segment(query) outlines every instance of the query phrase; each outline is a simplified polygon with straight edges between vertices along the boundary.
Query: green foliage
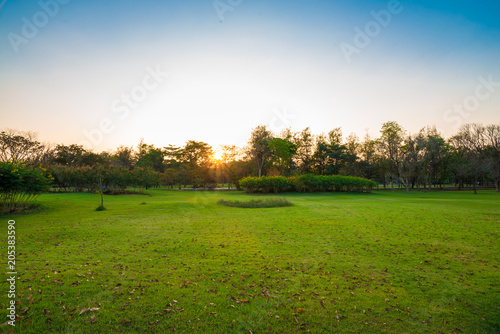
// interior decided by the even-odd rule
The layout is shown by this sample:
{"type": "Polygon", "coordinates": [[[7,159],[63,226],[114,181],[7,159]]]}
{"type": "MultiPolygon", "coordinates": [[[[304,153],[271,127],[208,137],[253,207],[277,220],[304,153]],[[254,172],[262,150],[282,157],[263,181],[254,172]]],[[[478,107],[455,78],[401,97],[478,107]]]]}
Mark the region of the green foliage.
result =
{"type": "Polygon", "coordinates": [[[96,211],[103,211],[107,209],[102,205],[98,206],[95,210],[96,211]]]}
{"type": "Polygon", "coordinates": [[[179,150],[178,157],[183,167],[180,174],[184,184],[191,183],[195,188],[200,187],[204,187],[206,184],[215,182],[214,181],[211,176],[211,170],[213,162],[213,151],[211,146],[207,143],[189,140],[186,144],[183,149],[179,150]]]}
{"type": "Polygon", "coordinates": [[[290,190],[292,185],[290,179],[285,177],[280,176],[274,177],[268,177],[264,176],[259,178],[255,177],[246,177],[239,181],[240,187],[244,188],[250,193],[254,192],[273,193],[278,193],[290,190]]]}
{"type": "Polygon", "coordinates": [[[227,201],[222,199],[217,202],[217,204],[229,207],[248,208],[263,208],[286,207],[294,206],[291,202],[283,198],[279,199],[273,198],[268,198],[266,199],[262,199],[246,201],[227,201]]]}
{"type": "Polygon", "coordinates": [[[49,189],[50,177],[45,176],[43,168],[26,166],[24,163],[14,162],[0,162],[0,201],[3,214],[21,210],[28,208],[35,197],[41,193],[49,189]]]}
{"type": "Polygon", "coordinates": [[[168,153],[163,149],[154,147],[154,145],[149,145],[145,143],[142,139],[138,146],[138,150],[136,166],[144,167],[148,167],[153,169],[158,172],[163,172],[165,168],[164,164],[164,160],[168,153]]]}
{"type": "Polygon", "coordinates": [[[306,192],[328,191],[345,192],[370,192],[372,188],[377,186],[376,182],[364,178],[347,176],[333,175],[320,175],[316,176],[311,174],[302,175],[288,178],[282,177],[248,177],[240,180],[240,187],[245,188],[248,193],[258,192],[269,193],[271,192],[276,193],[289,191],[306,192]]]}
{"type": "Polygon", "coordinates": [[[99,191],[98,185],[101,181],[106,190],[113,190],[114,194],[124,190],[128,187],[141,188],[149,188],[159,184],[160,180],[159,174],[149,167],[137,167],[131,171],[126,168],[112,165],[108,166],[98,164],[92,167],[75,167],[55,165],[49,167],[48,172],[54,176],[54,180],[53,187],[65,191],[83,192],[86,189],[91,192],[99,191]]]}
{"type": "Polygon", "coordinates": [[[290,175],[291,168],[293,164],[292,158],[297,152],[297,146],[293,143],[289,141],[279,138],[274,138],[269,142],[268,147],[272,154],[271,161],[274,166],[279,170],[282,175],[290,175]]]}

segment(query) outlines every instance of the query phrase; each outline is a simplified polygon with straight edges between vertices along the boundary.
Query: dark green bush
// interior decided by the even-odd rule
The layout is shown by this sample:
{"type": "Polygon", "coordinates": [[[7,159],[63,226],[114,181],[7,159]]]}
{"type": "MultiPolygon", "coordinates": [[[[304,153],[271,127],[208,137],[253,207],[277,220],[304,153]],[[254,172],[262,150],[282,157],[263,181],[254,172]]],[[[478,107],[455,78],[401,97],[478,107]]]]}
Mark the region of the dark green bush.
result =
{"type": "Polygon", "coordinates": [[[41,193],[49,189],[50,178],[45,176],[43,168],[37,167],[32,167],[28,166],[23,163],[5,162],[0,162],[0,203],[3,214],[30,208],[32,200],[41,193]]]}
{"type": "Polygon", "coordinates": [[[327,191],[346,192],[370,192],[372,188],[377,186],[375,182],[367,179],[356,177],[336,175],[318,175],[307,174],[288,178],[282,177],[248,177],[240,180],[240,186],[250,193],[257,192],[267,193],[272,192],[276,193],[288,191],[307,192],[327,191]]]}

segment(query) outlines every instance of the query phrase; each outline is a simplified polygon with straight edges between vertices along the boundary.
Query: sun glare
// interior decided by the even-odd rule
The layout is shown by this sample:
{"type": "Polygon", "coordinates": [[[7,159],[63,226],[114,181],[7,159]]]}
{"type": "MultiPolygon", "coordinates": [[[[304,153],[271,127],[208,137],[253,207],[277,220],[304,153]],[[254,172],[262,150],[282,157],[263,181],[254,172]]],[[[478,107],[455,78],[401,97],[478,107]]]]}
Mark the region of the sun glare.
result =
{"type": "Polygon", "coordinates": [[[221,151],[217,150],[213,153],[213,159],[217,161],[223,160],[222,159],[222,157],[223,153],[221,151]]]}

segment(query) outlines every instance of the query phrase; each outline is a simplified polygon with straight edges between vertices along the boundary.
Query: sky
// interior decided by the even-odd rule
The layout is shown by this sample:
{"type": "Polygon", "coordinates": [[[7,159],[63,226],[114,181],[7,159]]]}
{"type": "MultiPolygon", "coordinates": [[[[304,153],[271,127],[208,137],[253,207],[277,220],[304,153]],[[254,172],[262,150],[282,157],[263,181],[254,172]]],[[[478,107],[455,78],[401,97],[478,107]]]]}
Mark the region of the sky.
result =
{"type": "Polygon", "coordinates": [[[297,132],[309,126],[316,135],[341,126],[345,137],[352,132],[363,138],[367,132],[376,138],[384,121],[396,121],[412,134],[426,126],[436,126],[445,137],[453,135],[462,124],[476,122],[491,124],[500,122],[500,4],[497,0],[472,1],[458,0],[353,1],[321,0],[298,1],[226,0],[161,1],[157,0],[118,1],[44,0],[38,1],[0,0],[0,127],[37,132],[40,140],[57,144],[79,144],[98,152],[123,146],[136,146],[141,139],[158,147],[183,144],[188,140],[204,141],[216,147],[221,144],[245,145],[254,127],[264,124],[276,133],[288,127],[297,132]]]}

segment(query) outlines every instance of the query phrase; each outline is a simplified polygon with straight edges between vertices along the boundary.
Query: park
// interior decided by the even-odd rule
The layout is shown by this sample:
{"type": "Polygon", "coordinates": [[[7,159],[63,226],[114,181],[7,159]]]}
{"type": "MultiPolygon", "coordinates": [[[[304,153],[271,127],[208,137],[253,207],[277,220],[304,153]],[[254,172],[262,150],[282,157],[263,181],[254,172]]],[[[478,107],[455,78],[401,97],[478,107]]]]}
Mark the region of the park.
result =
{"type": "Polygon", "coordinates": [[[154,333],[245,334],[280,333],[429,333],[500,334],[500,24],[500,1],[487,0],[480,7],[474,1],[255,1],[233,0],[140,1],[0,0],[0,248],[3,255],[0,306],[0,333],[58,333],[75,334],[154,333]]]}
{"type": "Polygon", "coordinates": [[[216,153],[209,144],[190,140],[182,147],[167,146],[162,148],[141,141],[138,146],[97,153],[77,145],[47,145],[36,140],[36,134],[10,130],[0,132],[0,196],[3,220],[9,225],[4,241],[8,249],[7,278],[3,283],[9,299],[7,320],[0,328],[17,328],[21,333],[65,333],[184,332],[209,333],[312,332],[367,333],[463,332],[492,333],[500,330],[499,209],[497,140],[500,127],[493,125],[467,124],[453,138],[446,140],[434,129],[425,128],[415,136],[407,134],[395,121],[383,124],[380,138],[361,141],[352,136],[344,142],[340,128],[333,129],[327,136],[288,130],[277,136],[264,125],[253,129],[247,147],[221,146],[216,153]]]}
{"type": "Polygon", "coordinates": [[[493,191],[481,191],[477,196],[470,191],[429,192],[377,191],[370,193],[325,193],[247,194],[243,192],[187,191],[156,189],[145,195],[106,196],[106,211],[95,211],[96,195],[89,193],[51,193],[40,196],[38,200],[44,207],[37,212],[1,217],[16,220],[18,235],[17,270],[19,274],[16,330],[26,333],[58,332],[105,333],[141,332],[253,333],[268,332],[300,333],[305,332],[374,333],[457,332],[478,333],[497,332],[499,328],[499,253],[498,226],[500,217],[498,194],[493,191]],[[220,199],[245,201],[268,197],[288,199],[293,207],[257,209],[227,207],[216,204],[220,199]]]}

